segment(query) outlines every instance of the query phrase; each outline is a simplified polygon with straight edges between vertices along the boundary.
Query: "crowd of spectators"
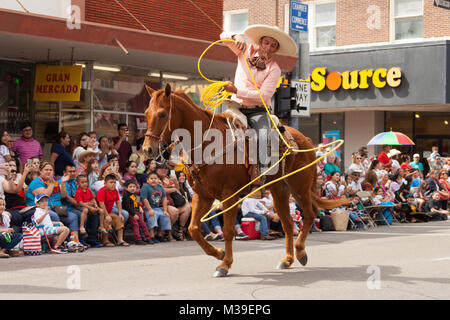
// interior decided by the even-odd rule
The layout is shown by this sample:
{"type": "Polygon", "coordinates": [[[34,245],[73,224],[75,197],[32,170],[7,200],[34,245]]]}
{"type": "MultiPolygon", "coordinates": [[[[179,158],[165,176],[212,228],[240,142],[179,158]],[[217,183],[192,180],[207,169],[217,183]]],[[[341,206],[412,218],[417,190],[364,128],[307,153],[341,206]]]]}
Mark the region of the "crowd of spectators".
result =
{"type": "MultiPolygon", "coordinates": [[[[191,205],[193,192],[187,180],[186,172],[182,165],[173,161],[161,162],[149,158],[142,150],[144,138],[137,139],[135,153],[128,140],[129,132],[126,124],[119,124],[117,137],[97,136],[96,132],[81,133],[73,144],[73,137],[63,131],[58,134],[46,162],[39,142],[33,138],[32,124],[26,123],[21,126],[21,137],[15,140],[5,132],[1,133],[0,149],[0,257],[19,256],[23,222],[33,223],[39,228],[42,235],[52,238],[55,252],[65,252],[64,241],[70,237],[85,248],[96,247],[129,246],[130,239],[137,245],[151,245],[162,242],[191,240],[187,229],[191,216],[191,205]]],[[[420,160],[420,155],[414,154],[411,161],[408,155],[384,145],[382,152],[377,156],[369,156],[366,146],[352,154],[352,162],[346,170],[342,170],[339,154],[331,153],[325,157],[327,149],[321,148],[316,152],[318,157],[324,156],[317,164],[317,191],[319,196],[329,199],[353,198],[347,207],[351,220],[365,228],[366,220],[359,204],[370,202],[374,204],[393,203],[393,213],[402,222],[417,222],[414,212],[427,212],[432,219],[447,219],[447,205],[450,194],[449,172],[450,158],[442,158],[435,146],[429,158],[420,160]],[[363,198],[358,195],[362,191],[368,191],[370,195],[363,198]]],[[[242,229],[242,218],[252,218],[259,223],[261,240],[272,240],[283,236],[281,222],[274,209],[271,193],[267,191],[263,199],[248,198],[239,205],[235,228],[235,238],[240,241],[249,239],[242,229]]],[[[207,241],[223,240],[223,219],[219,207],[209,215],[212,219],[202,224],[203,235],[207,241]]],[[[291,196],[290,201],[290,211],[294,224],[294,235],[302,229],[302,210],[291,196]]],[[[315,223],[309,232],[320,231],[315,223]]]]}

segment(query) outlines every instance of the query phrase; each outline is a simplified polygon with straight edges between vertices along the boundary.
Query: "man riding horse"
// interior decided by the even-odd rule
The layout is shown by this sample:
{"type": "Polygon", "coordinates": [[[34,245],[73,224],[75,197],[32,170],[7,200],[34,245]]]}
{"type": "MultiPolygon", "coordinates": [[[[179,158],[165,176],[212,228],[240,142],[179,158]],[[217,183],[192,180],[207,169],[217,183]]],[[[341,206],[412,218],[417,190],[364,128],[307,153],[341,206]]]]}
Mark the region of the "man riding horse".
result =
{"type": "MultiPolygon", "coordinates": [[[[239,104],[239,109],[247,118],[249,126],[257,132],[258,150],[257,157],[250,154],[252,160],[250,168],[250,172],[251,180],[253,180],[266,170],[267,161],[262,162],[261,160],[267,159],[267,150],[262,147],[267,146],[270,139],[271,122],[245,63],[244,58],[244,53],[248,60],[248,64],[266,105],[270,108],[271,103],[271,99],[276,90],[281,74],[281,70],[277,63],[273,60],[273,56],[277,54],[293,56],[297,56],[297,46],[293,39],[286,33],[275,27],[257,24],[248,27],[244,30],[244,34],[251,44],[247,45],[243,36],[227,32],[221,34],[221,39],[232,39],[236,42],[225,42],[229,47],[238,57],[238,63],[235,76],[235,81],[224,87],[224,90],[234,94],[231,99],[239,104]],[[255,164],[255,157],[258,160],[255,164]]],[[[265,176],[263,176],[252,184],[252,191],[265,183],[265,176]]],[[[261,190],[259,195],[255,194],[255,196],[261,196],[261,190]]]]}

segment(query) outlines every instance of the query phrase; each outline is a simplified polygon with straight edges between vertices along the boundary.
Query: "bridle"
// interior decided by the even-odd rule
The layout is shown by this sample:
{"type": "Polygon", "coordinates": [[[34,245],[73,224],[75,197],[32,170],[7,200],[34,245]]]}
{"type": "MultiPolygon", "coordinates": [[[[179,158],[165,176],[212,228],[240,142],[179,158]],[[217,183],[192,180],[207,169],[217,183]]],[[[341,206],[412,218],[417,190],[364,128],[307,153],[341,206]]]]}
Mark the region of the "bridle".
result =
{"type": "Polygon", "coordinates": [[[158,141],[158,147],[159,157],[164,160],[163,153],[165,152],[175,144],[176,144],[180,141],[175,141],[171,143],[165,141],[163,137],[165,132],[168,129],[170,133],[171,130],[171,126],[170,125],[172,113],[172,98],[170,94],[169,97],[170,104],[169,113],[169,118],[159,136],[148,133],[145,134],[146,137],[151,138],[152,138],[158,141]]]}

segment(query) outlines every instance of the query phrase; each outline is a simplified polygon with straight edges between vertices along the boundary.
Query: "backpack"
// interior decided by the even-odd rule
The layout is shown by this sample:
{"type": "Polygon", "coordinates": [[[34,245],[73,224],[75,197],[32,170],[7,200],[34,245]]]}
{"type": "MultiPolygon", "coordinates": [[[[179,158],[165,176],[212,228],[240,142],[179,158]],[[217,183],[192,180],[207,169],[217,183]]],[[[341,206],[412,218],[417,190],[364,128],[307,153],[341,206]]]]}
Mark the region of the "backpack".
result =
{"type": "Polygon", "coordinates": [[[326,216],[320,216],[320,229],[323,231],[335,231],[334,225],[332,220],[330,216],[328,215],[324,215],[326,216]]]}

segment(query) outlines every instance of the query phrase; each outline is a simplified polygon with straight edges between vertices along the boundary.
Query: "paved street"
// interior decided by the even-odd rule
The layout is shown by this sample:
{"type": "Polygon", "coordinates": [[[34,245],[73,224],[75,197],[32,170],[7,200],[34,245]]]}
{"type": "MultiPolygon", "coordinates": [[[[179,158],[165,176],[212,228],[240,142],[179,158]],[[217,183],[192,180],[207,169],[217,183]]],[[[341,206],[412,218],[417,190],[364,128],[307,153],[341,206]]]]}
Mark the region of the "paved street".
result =
{"type": "MultiPolygon", "coordinates": [[[[234,263],[229,277],[219,279],[211,277],[218,261],[203,254],[195,242],[169,243],[141,247],[89,249],[86,253],[59,255],[46,254],[42,256],[5,259],[0,261],[0,299],[223,299],[283,299],[421,299],[450,299],[450,221],[419,224],[397,224],[391,227],[379,227],[366,232],[327,232],[310,234],[308,245],[309,264],[304,268],[296,261],[290,270],[279,270],[275,268],[284,253],[284,240],[269,241],[234,241],[234,263]],[[79,289],[73,289],[77,283],[74,276],[78,271],[80,275],[79,289]]],[[[224,242],[216,242],[216,246],[223,247],[224,242]]]]}

